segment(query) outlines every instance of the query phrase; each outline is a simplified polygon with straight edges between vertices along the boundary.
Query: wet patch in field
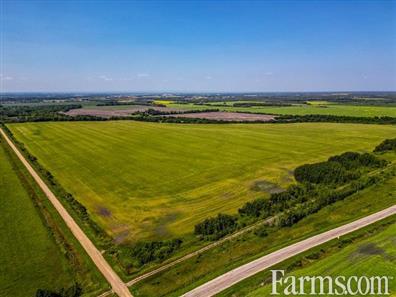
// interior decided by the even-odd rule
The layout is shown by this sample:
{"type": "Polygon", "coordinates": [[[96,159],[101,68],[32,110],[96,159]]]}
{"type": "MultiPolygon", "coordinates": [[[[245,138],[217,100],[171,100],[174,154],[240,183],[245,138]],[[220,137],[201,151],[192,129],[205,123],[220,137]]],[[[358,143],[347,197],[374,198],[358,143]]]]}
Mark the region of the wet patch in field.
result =
{"type": "Polygon", "coordinates": [[[110,210],[104,207],[100,206],[99,206],[97,210],[97,212],[100,216],[105,217],[111,217],[111,215],[112,215],[110,210]]]}
{"type": "Polygon", "coordinates": [[[251,190],[256,191],[262,192],[266,192],[271,194],[275,193],[279,193],[284,191],[286,190],[282,188],[277,185],[278,184],[273,183],[263,180],[257,180],[259,181],[255,181],[251,187],[251,190]]]}
{"type": "Polygon", "coordinates": [[[167,225],[177,219],[179,214],[175,212],[174,213],[170,213],[160,218],[159,219],[156,225],[155,229],[155,233],[158,237],[163,238],[171,234],[167,228],[167,225]]]}

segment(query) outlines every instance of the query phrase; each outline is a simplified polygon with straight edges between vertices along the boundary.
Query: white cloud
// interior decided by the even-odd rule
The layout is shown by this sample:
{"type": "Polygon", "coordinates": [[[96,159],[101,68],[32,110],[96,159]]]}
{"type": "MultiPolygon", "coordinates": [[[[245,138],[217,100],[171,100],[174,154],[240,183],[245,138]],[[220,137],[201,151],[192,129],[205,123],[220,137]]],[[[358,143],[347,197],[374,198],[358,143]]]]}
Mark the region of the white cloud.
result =
{"type": "Polygon", "coordinates": [[[273,74],[273,72],[265,72],[264,75],[267,76],[272,76],[273,74]]]}
{"type": "Polygon", "coordinates": [[[210,80],[214,78],[211,76],[206,76],[205,79],[210,80]]]}
{"type": "Polygon", "coordinates": [[[113,81],[113,78],[107,77],[106,75],[103,75],[99,76],[99,78],[105,81],[113,81]]]}
{"type": "Polygon", "coordinates": [[[151,75],[147,73],[140,73],[136,75],[138,76],[136,77],[141,78],[148,77],[151,75]]]}
{"type": "Polygon", "coordinates": [[[0,74],[0,80],[4,81],[9,80],[13,80],[14,78],[10,76],[5,76],[7,75],[0,74]]]}

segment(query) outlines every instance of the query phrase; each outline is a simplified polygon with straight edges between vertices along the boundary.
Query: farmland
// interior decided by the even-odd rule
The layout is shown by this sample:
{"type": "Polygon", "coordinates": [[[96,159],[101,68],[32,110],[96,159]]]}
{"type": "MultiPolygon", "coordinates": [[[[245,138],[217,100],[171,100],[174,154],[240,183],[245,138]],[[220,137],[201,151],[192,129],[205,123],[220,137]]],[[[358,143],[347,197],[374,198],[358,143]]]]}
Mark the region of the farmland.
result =
{"type": "Polygon", "coordinates": [[[372,117],[381,116],[396,117],[396,106],[375,106],[355,105],[333,104],[327,104],[326,102],[322,102],[322,104],[297,104],[290,106],[264,106],[242,107],[236,107],[232,106],[232,102],[218,102],[210,103],[207,105],[196,105],[191,103],[185,104],[172,103],[167,102],[167,106],[171,108],[178,108],[186,110],[197,110],[211,107],[216,108],[222,111],[229,111],[233,112],[237,111],[242,112],[246,112],[270,114],[291,115],[306,115],[310,114],[325,115],[347,116],[362,117],[372,117]],[[224,106],[220,105],[224,104],[224,106]]]}
{"type": "Polygon", "coordinates": [[[84,115],[100,117],[108,118],[117,116],[118,117],[122,117],[129,116],[134,113],[147,111],[149,109],[153,109],[157,111],[163,112],[167,112],[176,111],[180,109],[176,109],[164,107],[145,106],[135,105],[134,106],[128,105],[117,105],[115,106],[102,106],[86,107],[78,109],[73,109],[65,113],[66,114],[71,116],[84,115]]]}
{"type": "Polygon", "coordinates": [[[262,114],[243,113],[225,112],[197,112],[193,113],[184,113],[180,114],[166,115],[169,117],[192,118],[205,119],[213,120],[228,121],[236,121],[234,122],[242,121],[249,122],[259,121],[263,122],[267,121],[271,121],[275,119],[275,116],[262,114]]]}
{"type": "Polygon", "coordinates": [[[21,182],[10,162],[2,144],[0,144],[0,179],[1,183],[0,192],[1,201],[0,208],[1,215],[0,220],[0,236],[2,239],[0,243],[0,296],[11,296],[18,297],[33,296],[38,288],[56,290],[63,287],[67,287],[73,283],[73,276],[66,260],[59,248],[44,225],[30,197],[31,193],[28,193],[21,182]]]}
{"type": "Polygon", "coordinates": [[[8,125],[12,132],[54,177],[82,203],[87,207],[93,218],[113,236],[117,242],[134,241],[144,238],[166,238],[185,235],[192,232],[194,224],[220,212],[233,212],[245,202],[254,198],[265,196],[274,189],[257,190],[256,185],[265,183],[279,189],[293,182],[291,170],[300,164],[325,160],[328,156],[347,151],[371,151],[376,144],[395,135],[396,128],[392,126],[341,124],[261,124],[199,125],[165,124],[125,121],[103,122],[26,123],[8,125]]]}

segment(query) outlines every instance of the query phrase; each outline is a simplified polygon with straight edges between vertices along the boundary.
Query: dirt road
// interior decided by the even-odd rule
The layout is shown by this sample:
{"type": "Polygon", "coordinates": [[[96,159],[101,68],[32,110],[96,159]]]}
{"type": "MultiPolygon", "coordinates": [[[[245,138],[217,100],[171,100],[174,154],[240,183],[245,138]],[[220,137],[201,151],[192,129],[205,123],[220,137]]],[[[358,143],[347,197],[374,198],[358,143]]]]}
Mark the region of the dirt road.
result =
{"type": "Polygon", "coordinates": [[[210,297],[255,274],[287,259],[314,247],[346,234],[352,232],[390,216],[396,214],[396,205],[358,220],[331,230],[309,238],[281,249],[277,251],[262,257],[228,272],[202,285],[183,295],[185,297],[210,297]]]}
{"type": "Polygon", "coordinates": [[[53,205],[79,242],[93,261],[94,263],[110,284],[114,292],[121,297],[132,297],[132,295],[125,284],[113,270],[104,258],[101,253],[94,245],[78,225],[59,201],[49,188],[26,160],[9,138],[4,131],[0,128],[1,133],[14,152],[24,165],[45,194],[53,205]]]}

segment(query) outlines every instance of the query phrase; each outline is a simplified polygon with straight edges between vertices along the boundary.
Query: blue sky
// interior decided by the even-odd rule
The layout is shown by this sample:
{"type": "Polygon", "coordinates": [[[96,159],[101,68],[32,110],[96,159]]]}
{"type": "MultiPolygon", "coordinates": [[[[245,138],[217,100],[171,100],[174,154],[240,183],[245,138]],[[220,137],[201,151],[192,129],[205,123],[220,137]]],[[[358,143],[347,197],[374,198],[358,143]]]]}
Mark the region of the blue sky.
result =
{"type": "Polygon", "coordinates": [[[252,91],[279,91],[396,90],[396,1],[171,1],[7,1],[3,0],[1,5],[1,91],[210,91],[252,91]]]}

